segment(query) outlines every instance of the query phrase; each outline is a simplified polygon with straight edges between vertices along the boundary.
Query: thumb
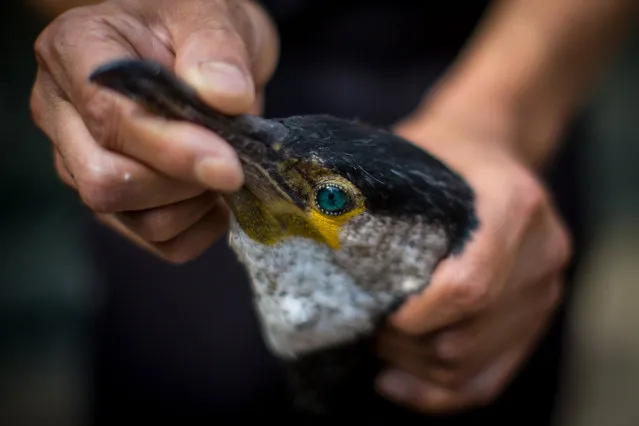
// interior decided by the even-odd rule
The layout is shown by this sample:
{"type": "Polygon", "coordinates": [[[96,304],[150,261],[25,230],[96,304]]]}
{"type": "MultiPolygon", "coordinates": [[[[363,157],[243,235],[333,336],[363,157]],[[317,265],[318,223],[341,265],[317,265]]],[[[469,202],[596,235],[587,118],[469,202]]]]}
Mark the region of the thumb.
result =
{"type": "Polygon", "coordinates": [[[270,22],[263,11],[254,7],[249,1],[233,5],[229,2],[205,2],[191,1],[187,3],[181,2],[179,20],[174,18],[169,28],[176,54],[175,72],[195,89],[204,100],[219,111],[229,114],[239,114],[248,112],[256,100],[256,90],[255,73],[262,80],[264,73],[264,64],[274,67],[275,58],[264,59],[265,53],[274,56],[274,50],[268,46],[275,43],[274,36],[275,32],[269,27],[270,22]]]}

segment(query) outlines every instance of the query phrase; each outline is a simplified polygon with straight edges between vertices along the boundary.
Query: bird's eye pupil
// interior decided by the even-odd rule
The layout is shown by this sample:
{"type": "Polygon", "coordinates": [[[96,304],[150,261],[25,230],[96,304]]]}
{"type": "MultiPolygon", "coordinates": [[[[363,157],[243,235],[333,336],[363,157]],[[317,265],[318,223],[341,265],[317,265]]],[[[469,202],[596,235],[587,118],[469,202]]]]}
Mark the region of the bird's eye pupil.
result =
{"type": "Polygon", "coordinates": [[[326,185],[319,189],[316,194],[316,202],[319,208],[325,213],[331,215],[337,215],[345,212],[349,208],[350,198],[347,192],[335,185],[326,185]]]}

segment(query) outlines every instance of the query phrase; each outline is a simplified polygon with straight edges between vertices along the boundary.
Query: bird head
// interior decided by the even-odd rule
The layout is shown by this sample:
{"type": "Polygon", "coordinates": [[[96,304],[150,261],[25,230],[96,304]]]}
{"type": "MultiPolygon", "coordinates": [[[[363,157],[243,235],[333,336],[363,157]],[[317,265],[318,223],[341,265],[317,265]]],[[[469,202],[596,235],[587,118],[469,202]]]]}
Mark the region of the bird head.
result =
{"type": "Polygon", "coordinates": [[[476,225],[473,192],[460,176],[430,154],[389,131],[359,122],[322,115],[295,116],[281,119],[265,119],[249,115],[227,116],[215,111],[198,98],[194,91],[156,63],[138,60],[126,60],[108,64],[95,71],[90,78],[93,82],[116,91],[140,103],[150,110],[165,117],[193,122],[216,132],[233,146],[242,163],[245,179],[241,189],[224,197],[232,213],[229,243],[248,272],[267,343],[278,356],[289,359],[349,342],[372,333],[383,318],[409,296],[420,291],[428,284],[433,269],[444,258],[462,249],[476,225]]]}

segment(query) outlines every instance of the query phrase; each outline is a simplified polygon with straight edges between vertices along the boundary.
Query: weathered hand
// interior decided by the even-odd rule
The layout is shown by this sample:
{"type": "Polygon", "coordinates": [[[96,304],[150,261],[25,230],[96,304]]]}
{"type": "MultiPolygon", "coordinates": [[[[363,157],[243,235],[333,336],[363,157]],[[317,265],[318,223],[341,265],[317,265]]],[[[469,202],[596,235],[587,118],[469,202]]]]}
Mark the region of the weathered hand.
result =
{"type": "Polygon", "coordinates": [[[211,245],[226,229],[228,213],[216,192],[235,190],[242,184],[243,174],[235,152],[216,135],[192,124],[172,122],[147,115],[132,103],[90,84],[87,77],[100,65],[115,60],[136,57],[155,60],[170,68],[195,88],[204,99],[219,110],[229,113],[259,112],[261,89],[270,77],[276,65],[278,53],[277,36],[274,27],[264,11],[251,1],[193,0],[172,1],[156,0],[143,1],[111,0],[97,5],[73,9],[54,20],[38,38],[35,48],[39,66],[31,103],[34,120],[53,142],[56,168],[62,180],[76,190],[84,202],[106,223],[139,245],[169,261],[178,263],[193,259],[211,245]]]}
{"type": "Polygon", "coordinates": [[[389,320],[389,325],[380,335],[379,354],[390,366],[379,378],[380,391],[391,399],[430,413],[448,412],[488,403],[498,396],[537,343],[559,302],[562,291],[562,273],[570,257],[571,250],[569,237],[544,187],[529,170],[501,145],[458,123],[447,124],[433,120],[425,122],[408,121],[397,128],[399,133],[437,155],[466,179],[476,192],[477,210],[480,226],[462,253],[445,260],[436,269],[429,286],[419,295],[412,298],[389,320]]]}

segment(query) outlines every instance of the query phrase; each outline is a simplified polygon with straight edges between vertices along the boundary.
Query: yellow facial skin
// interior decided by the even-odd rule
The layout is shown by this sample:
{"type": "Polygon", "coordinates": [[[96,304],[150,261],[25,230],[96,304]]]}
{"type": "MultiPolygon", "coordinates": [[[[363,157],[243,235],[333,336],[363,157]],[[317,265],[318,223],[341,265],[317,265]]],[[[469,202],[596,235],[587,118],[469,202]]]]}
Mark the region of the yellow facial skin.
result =
{"type": "Polygon", "coordinates": [[[304,201],[303,209],[299,207],[278,188],[273,180],[268,178],[263,170],[259,173],[246,174],[246,185],[240,191],[226,197],[227,203],[234,214],[240,226],[251,239],[266,245],[272,245],[294,236],[306,238],[325,244],[335,250],[340,247],[339,236],[341,227],[353,218],[365,211],[365,203],[362,195],[352,183],[331,171],[310,163],[295,162],[282,163],[279,172],[287,183],[304,201]],[[349,195],[352,207],[341,215],[327,215],[315,203],[315,189],[329,184],[338,186],[349,195]]]}

